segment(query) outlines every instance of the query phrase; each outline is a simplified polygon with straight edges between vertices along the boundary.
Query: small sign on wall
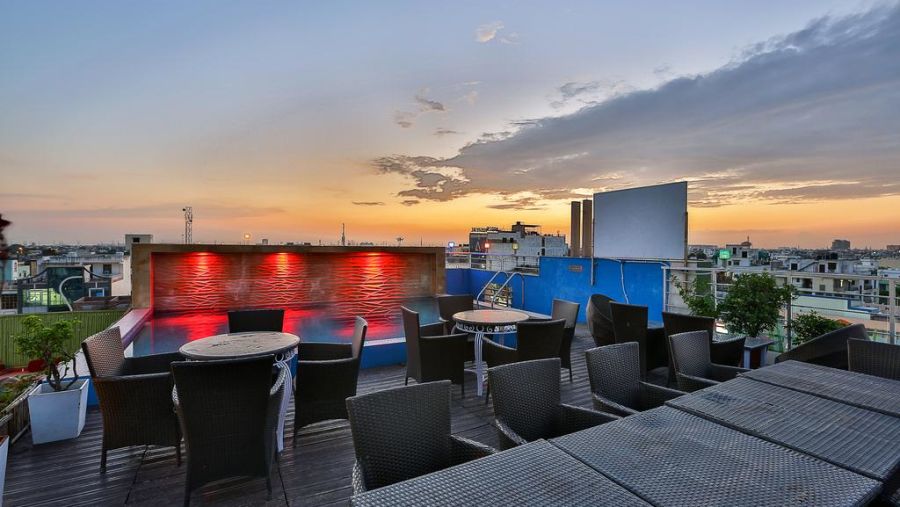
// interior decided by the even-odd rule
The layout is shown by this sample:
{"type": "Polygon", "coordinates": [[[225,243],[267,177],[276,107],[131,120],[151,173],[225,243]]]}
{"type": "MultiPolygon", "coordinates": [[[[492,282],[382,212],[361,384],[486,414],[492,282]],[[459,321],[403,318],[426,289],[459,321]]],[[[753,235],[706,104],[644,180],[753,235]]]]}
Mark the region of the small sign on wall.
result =
{"type": "Polygon", "coordinates": [[[579,273],[583,272],[583,266],[579,264],[570,264],[567,269],[571,272],[579,273]]]}

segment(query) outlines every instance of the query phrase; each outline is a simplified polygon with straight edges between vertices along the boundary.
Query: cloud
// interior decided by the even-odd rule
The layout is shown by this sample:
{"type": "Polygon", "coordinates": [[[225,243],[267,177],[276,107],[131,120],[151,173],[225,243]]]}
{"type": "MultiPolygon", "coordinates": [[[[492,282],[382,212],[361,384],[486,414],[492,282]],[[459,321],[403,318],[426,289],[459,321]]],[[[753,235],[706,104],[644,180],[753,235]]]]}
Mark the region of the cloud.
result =
{"type": "Polygon", "coordinates": [[[474,105],[478,99],[479,93],[477,90],[472,90],[464,94],[460,99],[466,101],[469,105],[474,105]]]}
{"type": "MultiPolygon", "coordinates": [[[[175,218],[179,219],[183,216],[182,211],[183,203],[164,203],[142,206],[114,206],[99,208],[75,208],[61,207],[25,210],[29,218],[55,218],[78,219],[83,218],[112,219],[129,218],[142,219],[175,218]]],[[[256,218],[285,213],[285,209],[278,207],[263,207],[246,205],[233,205],[229,206],[212,203],[194,202],[193,206],[194,216],[196,220],[211,219],[223,219],[256,218]]]]}
{"type": "MultiPolygon", "coordinates": [[[[816,19],[801,30],[750,46],[730,63],[705,74],[674,78],[652,89],[620,91],[565,115],[516,121],[506,131],[484,134],[448,159],[398,154],[375,161],[379,170],[399,173],[409,177],[411,187],[399,193],[420,199],[444,201],[472,194],[511,196],[528,191],[541,198],[558,198],[580,189],[601,190],[689,179],[692,206],[717,206],[745,202],[794,202],[900,195],[896,177],[900,172],[900,57],[900,4],[845,16],[816,19]]],[[[559,100],[590,100],[590,93],[604,94],[609,88],[593,81],[564,83],[558,90],[559,100]]]]}
{"type": "Polygon", "coordinates": [[[435,137],[436,136],[441,137],[448,135],[456,135],[461,133],[458,131],[442,127],[437,127],[434,132],[435,137]]]}
{"type": "Polygon", "coordinates": [[[384,202],[378,201],[352,201],[352,204],[358,206],[365,206],[369,207],[374,206],[384,206],[385,204],[384,202]]]}
{"type": "Polygon", "coordinates": [[[419,105],[420,112],[437,111],[443,112],[447,110],[444,105],[440,102],[434,100],[430,100],[426,98],[418,94],[415,96],[415,100],[419,105]]]}
{"type": "Polygon", "coordinates": [[[564,84],[557,89],[558,98],[550,102],[551,106],[557,109],[564,107],[574,101],[578,102],[581,105],[592,104],[596,104],[603,100],[620,95],[633,92],[635,88],[623,80],[596,80],[585,82],[568,82],[564,84]]]}
{"type": "Polygon", "coordinates": [[[509,210],[532,211],[544,209],[546,207],[537,203],[538,199],[534,197],[519,197],[521,198],[511,199],[507,198],[504,203],[492,204],[487,206],[488,208],[504,210],[509,210]]]}
{"type": "Polygon", "coordinates": [[[394,122],[402,128],[411,128],[414,124],[414,119],[416,118],[416,114],[414,113],[402,111],[396,111],[394,117],[394,122]]]}
{"type": "Polygon", "coordinates": [[[498,32],[504,28],[504,24],[498,20],[494,22],[481,25],[475,30],[475,40],[480,43],[486,43],[496,38],[498,32]]]}
{"type": "Polygon", "coordinates": [[[448,108],[442,103],[436,100],[429,99],[424,95],[428,93],[427,87],[414,96],[415,111],[401,110],[397,110],[394,114],[394,122],[402,128],[411,128],[414,124],[416,119],[422,114],[434,112],[441,113],[447,112],[448,108]]]}
{"type": "Polygon", "coordinates": [[[415,199],[407,199],[409,200],[404,200],[400,203],[406,206],[411,206],[416,205],[420,203],[420,201],[415,199]]]}

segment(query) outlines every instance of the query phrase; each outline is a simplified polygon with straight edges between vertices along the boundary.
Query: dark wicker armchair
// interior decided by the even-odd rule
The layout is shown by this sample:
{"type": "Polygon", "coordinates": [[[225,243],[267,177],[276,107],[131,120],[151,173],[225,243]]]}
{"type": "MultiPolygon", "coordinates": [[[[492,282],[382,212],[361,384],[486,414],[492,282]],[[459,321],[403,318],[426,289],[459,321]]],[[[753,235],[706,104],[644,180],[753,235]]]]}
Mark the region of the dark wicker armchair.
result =
{"type": "Polygon", "coordinates": [[[565,320],[559,319],[557,320],[537,320],[521,322],[516,326],[516,339],[517,343],[515,348],[505,346],[491,340],[483,340],[483,358],[489,367],[529,360],[549,358],[558,358],[565,330],[565,320]]]}
{"type": "Polygon", "coordinates": [[[779,355],[775,359],[775,363],[791,360],[821,365],[844,370],[848,370],[847,345],[848,340],[852,339],[869,340],[868,334],[863,324],[855,324],[822,335],[779,355]]]}
{"type": "Polygon", "coordinates": [[[602,294],[595,294],[590,297],[586,310],[586,315],[588,327],[591,335],[596,345],[601,346],[615,343],[610,306],[614,300],[607,296],[602,294]]]}
{"type": "Polygon", "coordinates": [[[101,456],[101,472],[106,470],[107,454],[109,450],[135,445],[175,446],[178,465],[181,463],[181,433],[170,395],[172,386],[170,363],[184,359],[177,353],[160,354],[140,357],[124,357],[124,349],[119,328],[113,327],[87,338],[81,345],[98,398],[103,420],[103,438],[101,456]]]}
{"type": "Polygon", "coordinates": [[[283,332],[284,309],[261,309],[259,310],[250,310],[228,311],[228,317],[229,333],[261,331],[283,332]]]}
{"type": "Polygon", "coordinates": [[[711,363],[709,339],[706,331],[685,332],[668,336],[679,391],[691,392],[711,386],[735,378],[737,374],[749,370],[742,368],[711,363]]]}
{"type": "Polygon", "coordinates": [[[561,362],[561,367],[568,370],[570,383],[573,381],[571,358],[571,346],[574,339],[576,326],[580,305],[577,303],[558,299],[554,299],[552,303],[551,320],[557,320],[561,319],[565,321],[565,326],[559,351],[559,355],[561,362]]]}
{"type": "Polygon", "coordinates": [[[463,333],[444,335],[444,323],[439,322],[421,326],[418,313],[401,306],[406,343],[407,367],[405,385],[411,377],[420,383],[442,380],[448,380],[461,386],[461,394],[465,396],[464,367],[467,354],[468,335],[463,333]]]}
{"type": "Polygon", "coordinates": [[[356,316],[352,341],[348,344],[328,343],[300,343],[299,348],[299,360],[297,366],[295,410],[294,423],[294,446],[296,446],[296,436],[299,429],[305,426],[316,422],[333,419],[347,419],[346,398],[356,395],[358,376],[368,325],[365,319],[356,316]]]}
{"type": "Polygon", "coordinates": [[[714,318],[667,312],[662,313],[666,336],[693,331],[707,331],[709,335],[711,360],[713,363],[731,366],[739,366],[743,360],[745,337],[738,338],[725,341],[714,341],[716,323],[714,318]]]}
{"type": "Polygon", "coordinates": [[[636,341],[599,347],[585,351],[585,355],[593,399],[594,407],[597,410],[622,416],[626,416],[661,406],[666,401],[685,394],[684,392],[654,385],[640,380],[639,347],[636,341]]]}
{"type": "Polygon", "coordinates": [[[171,366],[176,388],[171,392],[185,439],[187,458],[184,504],[189,505],[191,493],[194,489],[217,480],[234,477],[254,477],[265,478],[268,492],[271,500],[271,466],[276,457],[276,429],[286,374],[284,368],[278,368],[279,373],[273,384],[273,355],[254,358],[208,361],[176,362],[171,366]]]}
{"type": "Polygon", "coordinates": [[[493,397],[493,405],[496,418],[495,423],[502,449],[508,449],[538,439],[556,437],[615,420],[616,416],[566,404],[560,402],[559,358],[555,358],[520,362],[491,368],[489,372],[489,382],[493,397]]]}
{"type": "Polygon", "coordinates": [[[416,385],[383,390],[350,398],[346,401],[356,458],[352,478],[354,494],[385,486],[489,455],[497,451],[492,448],[450,433],[450,382],[445,380],[416,385]]]}
{"type": "Polygon", "coordinates": [[[639,356],[639,365],[640,379],[647,378],[648,332],[648,308],[643,306],[612,302],[610,304],[615,344],[634,342],[638,344],[639,356]]]}
{"type": "Polygon", "coordinates": [[[473,296],[469,294],[463,295],[442,295],[437,297],[439,316],[441,320],[445,325],[445,334],[451,334],[455,329],[455,323],[453,319],[454,314],[464,311],[470,311],[474,309],[474,303],[473,296]]]}
{"type": "Polygon", "coordinates": [[[900,345],[876,342],[867,340],[851,339],[847,341],[848,351],[848,361],[849,371],[856,372],[900,381],[900,345]]]}

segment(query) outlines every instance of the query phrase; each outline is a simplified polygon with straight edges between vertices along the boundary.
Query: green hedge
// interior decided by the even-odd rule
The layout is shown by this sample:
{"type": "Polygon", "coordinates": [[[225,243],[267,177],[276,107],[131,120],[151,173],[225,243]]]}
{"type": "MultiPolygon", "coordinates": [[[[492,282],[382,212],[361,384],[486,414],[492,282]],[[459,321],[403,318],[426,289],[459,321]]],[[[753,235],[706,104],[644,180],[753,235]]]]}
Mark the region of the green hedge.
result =
{"type": "MultiPolygon", "coordinates": [[[[125,310],[102,310],[96,311],[59,312],[39,314],[47,324],[62,320],[77,319],[80,323],[74,327],[74,337],[70,344],[70,350],[74,352],[80,346],[80,342],[85,338],[107,328],[118,320],[125,314],[125,310]]],[[[25,317],[36,314],[0,315],[0,362],[7,367],[14,367],[25,366],[32,358],[21,356],[15,346],[14,337],[22,333],[22,322],[25,317]]]]}

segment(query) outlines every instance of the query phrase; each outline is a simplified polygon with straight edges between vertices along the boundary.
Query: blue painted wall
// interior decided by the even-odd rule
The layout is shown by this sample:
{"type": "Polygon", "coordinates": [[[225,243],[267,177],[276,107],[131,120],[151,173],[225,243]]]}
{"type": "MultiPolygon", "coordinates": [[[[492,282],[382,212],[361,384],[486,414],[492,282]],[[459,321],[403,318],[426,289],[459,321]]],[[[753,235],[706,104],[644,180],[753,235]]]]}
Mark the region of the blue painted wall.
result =
{"type": "MultiPolygon", "coordinates": [[[[513,306],[534,312],[550,314],[553,299],[565,299],[580,303],[579,322],[585,322],[585,305],[592,294],[603,293],[618,301],[648,306],[650,320],[660,320],[663,307],[664,284],[662,262],[621,261],[606,259],[593,259],[594,279],[593,287],[590,278],[591,259],[556,257],[541,257],[540,262],[540,275],[524,275],[524,302],[521,278],[517,277],[510,284],[513,291],[513,306]]],[[[477,294],[488,282],[494,273],[490,271],[454,268],[446,270],[447,292],[451,294],[477,294]]],[[[504,279],[502,275],[495,280],[502,283],[504,279]]]]}

